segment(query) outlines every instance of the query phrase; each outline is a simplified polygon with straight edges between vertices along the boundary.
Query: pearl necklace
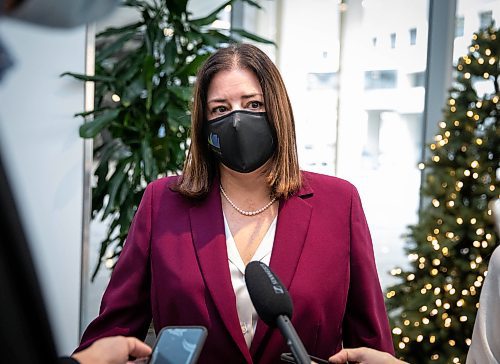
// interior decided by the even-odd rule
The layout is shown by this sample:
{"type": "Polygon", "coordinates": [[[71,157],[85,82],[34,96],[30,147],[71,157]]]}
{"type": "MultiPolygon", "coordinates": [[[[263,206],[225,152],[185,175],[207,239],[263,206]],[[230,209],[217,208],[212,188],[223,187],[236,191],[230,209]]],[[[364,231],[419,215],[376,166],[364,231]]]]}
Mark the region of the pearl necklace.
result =
{"type": "Polygon", "coordinates": [[[253,216],[257,215],[261,213],[267,209],[276,201],[276,197],[273,197],[270,202],[263,207],[257,210],[253,211],[246,211],[236,206],[234,202],[228,197],[222,186],[223,185],[220,185],[220,189],[223,195],[230,205],[241,214],[247,216],[253,216]]]}

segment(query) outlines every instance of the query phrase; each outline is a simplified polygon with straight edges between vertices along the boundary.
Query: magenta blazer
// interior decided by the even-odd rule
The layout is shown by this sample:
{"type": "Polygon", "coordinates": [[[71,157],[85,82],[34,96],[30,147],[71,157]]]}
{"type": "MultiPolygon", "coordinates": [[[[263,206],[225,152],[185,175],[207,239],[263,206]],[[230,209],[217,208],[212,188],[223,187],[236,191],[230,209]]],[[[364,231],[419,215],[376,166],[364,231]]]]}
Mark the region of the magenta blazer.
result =
{"type": "MultiPolygon", "coordinates": [[[[116,335],[129,335],[144,339],[152,319],[156,332],[166,325],[202,325],[208,328],[208,336],[199,363],[280,363],[280,353],[289,351],[278,329],[272,329],[259,320],[251,347],[247,348],[239,323],[229,269],[220,194],[217,181],[204,201],[192,201],[169,189],[175,182],[177,177],[168,177],[152,182],[147,188],[130,229],[128,237],[102,300],[99,316],[86,328],[79,350],[101,337],[116,335]]],[[[309,354],[327,359],[343,347],[365,346],[393,353],[393,344],[375,264],[371,239],[358,193],[353,185],[335,177],[303,172],[303,187],[296,195],[280,203],[275,237],[270,266],[290,292],[294,306],[292,321],[309,354]]]]}

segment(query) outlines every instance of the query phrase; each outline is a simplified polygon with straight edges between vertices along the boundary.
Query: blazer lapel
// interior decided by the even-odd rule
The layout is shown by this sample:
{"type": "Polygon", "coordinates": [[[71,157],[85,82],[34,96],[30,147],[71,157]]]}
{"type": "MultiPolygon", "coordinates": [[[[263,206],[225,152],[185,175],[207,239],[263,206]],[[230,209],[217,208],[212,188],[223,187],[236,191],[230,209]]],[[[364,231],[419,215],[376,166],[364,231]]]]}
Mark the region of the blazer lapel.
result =
{"type": "Polygon", "coordinates": [[[248,362],[251,362],[251,357],[239,324],[239,320],[236,308],[236,301],[234,292],[232,286],[230,274],[228,266],[228,260],[221,203],[217,184],[214,185],[206,200],[190,209],[191,231],[196,252],[205,282],[217,309],[230,335],[238,346],[248,362]]]}
{"type": "MultiPolygon", "coordinates": [[[[280,203],[275,238],[270,262],[270,266],[272,270],[279,278],[283,284],[289,289],[306,239],[312,212],[312,206],[303,198],[313,194],[313,192],[304,180],[304,185],[298,193],[298,194],[280,203]]],[[[266,336],[270,335],[272,331],[264,322],[259,321],[251,346],[250,351],[253,357],[258,351],[266,336]]]]}

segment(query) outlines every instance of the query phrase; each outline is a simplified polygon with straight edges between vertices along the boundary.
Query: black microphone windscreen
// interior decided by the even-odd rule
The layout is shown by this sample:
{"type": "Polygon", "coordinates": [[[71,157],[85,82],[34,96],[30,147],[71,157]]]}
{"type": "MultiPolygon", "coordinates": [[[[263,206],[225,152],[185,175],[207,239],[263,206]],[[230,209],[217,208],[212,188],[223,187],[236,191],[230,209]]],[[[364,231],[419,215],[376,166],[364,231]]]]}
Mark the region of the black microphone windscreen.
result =
{"type": "Polygon", "coordinates": [[[252,261],[247,266],[245,270],[245,280],[250,297],[258,315],[267,325],[275,327],[278,316],[283,315],[291,319],[293,311],[293,305],[289,293],[279,279],[266,264],[259,261],[252,261]]]}

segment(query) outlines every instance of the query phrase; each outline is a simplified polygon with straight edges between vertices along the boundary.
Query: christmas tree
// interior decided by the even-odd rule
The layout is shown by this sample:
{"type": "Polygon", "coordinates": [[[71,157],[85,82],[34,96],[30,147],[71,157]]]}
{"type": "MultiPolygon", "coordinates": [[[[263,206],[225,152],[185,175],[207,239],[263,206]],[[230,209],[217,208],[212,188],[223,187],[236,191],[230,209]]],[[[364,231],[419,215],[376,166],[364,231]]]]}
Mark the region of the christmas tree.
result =
{"type": "Polygon", "coordinates": [[[470,343],[482,285],[486,276],[489,257],[498,243],[489,202],[499,197],[499,184],[498,178],[500,163],[499,79],[500,31],[491,27],[475,33],[468,54],[459,59],[455,69],[455,80],[434,142],[430,146],[430,158],[420,165],[425,175],[422,191],[424,202],[419,215],[419,222],[409,228],[406,251],[410,262],[408,269],[394,268],[391,272],[400,282],[387,290],[387,305],[392,326],[397,356],[411,363],[464,363],[470,343]]]}

